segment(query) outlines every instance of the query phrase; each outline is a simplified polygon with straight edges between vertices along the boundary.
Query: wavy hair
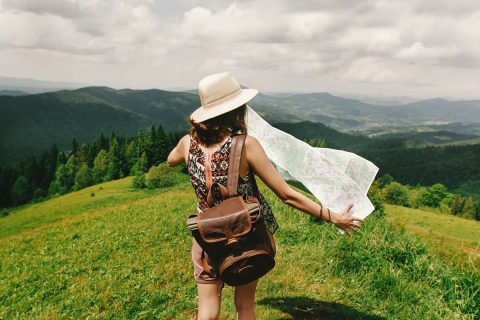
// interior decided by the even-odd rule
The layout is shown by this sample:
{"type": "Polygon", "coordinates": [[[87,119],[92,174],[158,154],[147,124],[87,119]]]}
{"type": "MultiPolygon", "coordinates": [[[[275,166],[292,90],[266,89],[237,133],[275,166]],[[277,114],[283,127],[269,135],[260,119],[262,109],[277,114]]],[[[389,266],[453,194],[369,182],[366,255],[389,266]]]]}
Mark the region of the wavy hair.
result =
{"type": "Polygon", "coordinates": [[[243,133],[247,134],[247,130],[245,120],[247,108],[246,103],[230,111],[209,119],[196,123],[189,115],[188,121],[192,127],[188,131],[197,142],[207,147],[222,141],[228,136],[240,129],[243,133]]]}

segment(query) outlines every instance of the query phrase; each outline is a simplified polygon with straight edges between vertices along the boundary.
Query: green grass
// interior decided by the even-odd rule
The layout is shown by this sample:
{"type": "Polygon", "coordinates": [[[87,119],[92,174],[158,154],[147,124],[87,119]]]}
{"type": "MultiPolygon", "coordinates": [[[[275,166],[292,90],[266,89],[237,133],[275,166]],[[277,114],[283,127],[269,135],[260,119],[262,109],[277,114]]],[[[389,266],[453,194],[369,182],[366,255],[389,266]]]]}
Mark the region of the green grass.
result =
{"type": "MultiPolygon", "coordinates": [[[[41,203],[23,206],[10,215],[0,219],[0,319],[188,319],[196,313],[196,289],[190,255],[191,237],[185,225],[186,218],[195,211],[196,199],[187,176],[178,173],[178,185],[164,189],[136,191],[130,189],[131,177],[99,185],[41,203]],[[95,197],[90,196],[93,189],[95,197]]],[[[361,231],[351,239],[339,234],[333,225],[314,221],[307,215],[285,205],[257,178],[260,189],[272,206],[281,227],[276,234],[278,258],[276,268],[260,280],[257,298],[257,319],[474,319],[480,315],[479,287],[480,274],[472,269],[457,266],[441,259],[421,239],[393,226],[382,217],[381,207],[366,220],[361,231]]],[[[225,286],[222,303],[222,319],[235,319],[233,288],[225,286]]]]}
{"type": "Polygon", "coordinates": [[[432,248],[440,255],[448,259],[453,258],[459,264],[467,264],[478,270],[480,269],[480,224],[478,221],[470,220],[451,215],[443,214],[428,208],[416,209],[387,204],[386,207],[387,219],[413,233],[430,243],[432,248]]]}

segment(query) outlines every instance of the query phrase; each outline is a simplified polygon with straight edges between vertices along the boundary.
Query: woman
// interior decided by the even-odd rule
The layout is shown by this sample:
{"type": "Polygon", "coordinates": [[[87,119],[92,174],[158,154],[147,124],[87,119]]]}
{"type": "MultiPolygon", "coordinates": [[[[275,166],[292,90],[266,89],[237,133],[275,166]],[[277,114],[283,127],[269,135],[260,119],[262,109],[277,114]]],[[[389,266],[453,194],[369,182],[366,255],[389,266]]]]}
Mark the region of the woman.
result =
{"type": "MultiPolygon", "coordinates": [[[[267,186],[285,203],[310,215],[332,223],[346,232],[350,237],[350,232],[359,230],[362,219],[353,217],[350,211],[353,205],[349,203],[342,212],[337,213],[313,201],[290,187],[269,160],[260,142],[246,131],[245,119],[247,103],[259,92],[255,89],[243,89],[230,73],[226,72],[207,76],[199,82],[198,91],[202,105],[189,116],[190,132],[183,137],[169,155],[167,161],[169,166],[175,166],[183,162],[187,164],[189,175],[198,200],[197,211],[205,210],[208,206],[206,199],[209,188],[213,181],[226,185],[231,142],[233,135],[241,133],[247,133],[241,157],[238,184],[238,194],[247,193],[258,197],[262,208],[267,226],[273,234],[278,227],[270,207],[261,193],[256,194],[254,174],[258,175],[267,186]]],[[[222,281],[204,270],[201,261],[201,249],[192,236],[192,259],[194,267],[194,277],[197,283],[198,297],[198,310],[197,319],[218,319],[220,311],[222,281]]],[[[235,302],[237,313],[237,319],[255,319],[254,300],[258,280],[235,288],[235,302]]]]}

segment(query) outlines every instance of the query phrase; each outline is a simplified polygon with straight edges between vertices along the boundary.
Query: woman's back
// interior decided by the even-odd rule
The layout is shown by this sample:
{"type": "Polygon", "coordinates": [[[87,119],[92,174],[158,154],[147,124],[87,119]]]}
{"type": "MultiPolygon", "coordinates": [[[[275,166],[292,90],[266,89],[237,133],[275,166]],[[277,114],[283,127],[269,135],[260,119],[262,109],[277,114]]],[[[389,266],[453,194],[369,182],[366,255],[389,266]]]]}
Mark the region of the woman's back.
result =
{"type": "MultiPolygon", "coordinates": [[[[229,160],[233,136],[239,133],[239,130],[227,138],[225,142],[216,150],[210,153],[204,152],[195,139],[190,134],[190,142],[187,167],[191,182],[197,197],[198,203],[197,209],[202,211],[208,208],[207,198],[209,187],[214,182],[227,186],[229,160]]],[[[237,191],[239,195],[245,193],[258,198],[263,211],[266,224],[269,229],[273,233],[277,230],[278,226],[271,208],[259,190],[257,195],[255,190],[258,190],[253,170],[249,167],[247,175],[243,177],[239,174],[238,181],[238,187],[237,191]]]]}

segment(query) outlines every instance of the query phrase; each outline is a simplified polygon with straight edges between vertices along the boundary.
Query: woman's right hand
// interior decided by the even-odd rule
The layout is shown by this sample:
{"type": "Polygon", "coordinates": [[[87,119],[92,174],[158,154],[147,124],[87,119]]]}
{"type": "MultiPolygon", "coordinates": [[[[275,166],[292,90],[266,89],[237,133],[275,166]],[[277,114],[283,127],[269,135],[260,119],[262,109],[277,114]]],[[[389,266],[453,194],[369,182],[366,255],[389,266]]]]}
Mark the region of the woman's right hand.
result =
{"type": "Polygon", "coordinates": [[[358,231],[360,228],[361,222],[363,222],[362,218],[353,217],[353,213],[350,209],[353,207],[353,203],[346,206],[340,213],[331,212],[331,222],[339,228],[345,231],[347,235],[351,237],[352,231],[358,231]]]}

